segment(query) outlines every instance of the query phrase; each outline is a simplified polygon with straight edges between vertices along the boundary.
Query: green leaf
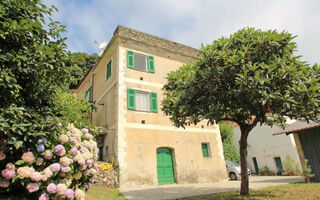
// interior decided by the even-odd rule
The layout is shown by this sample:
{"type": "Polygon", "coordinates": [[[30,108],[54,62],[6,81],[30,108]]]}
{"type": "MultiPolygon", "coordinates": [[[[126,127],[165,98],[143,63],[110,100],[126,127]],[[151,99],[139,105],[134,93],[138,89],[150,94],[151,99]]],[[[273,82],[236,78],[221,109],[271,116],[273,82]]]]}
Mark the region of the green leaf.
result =
{"type": "Polygon", "coordinates": [[[24,161],[23,160],[19,160],[15,162],[15,165],[20,165],[24,164],[24,161]]]}

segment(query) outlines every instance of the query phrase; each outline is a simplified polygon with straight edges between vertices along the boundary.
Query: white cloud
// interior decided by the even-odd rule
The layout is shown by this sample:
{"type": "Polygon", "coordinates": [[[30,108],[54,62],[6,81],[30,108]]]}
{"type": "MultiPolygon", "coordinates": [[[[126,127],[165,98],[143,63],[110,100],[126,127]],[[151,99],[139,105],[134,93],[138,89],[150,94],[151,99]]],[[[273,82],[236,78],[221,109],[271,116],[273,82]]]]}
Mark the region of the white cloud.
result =
{"type": "MultiPolygon", "coordinates": [[[[239,29],[247,26],[265,29],[276,29],[280,31],[285,30],[299,37],[295,39],[298,45],[298,54],[303,55],[306,60],[312,63],[319,62],[320,54],[320,39],[319,35],[320,29],[320,13],[318,10],[320,3],[315,0],[307,0],[303,1],[295,0],[203,0],[147,0],[93,0],[89,1],[85,0],[55,0],[54,3],[60,10],[55,16],[57,20],[62,22],[67,25],[68,33],[68,42],[69,48],[73,51],[78,51],[97,52],[98,49],[94,43],[95,40],[99,42],[110,39],[115,29],[118,24],[124,25],[139,30],[198,48],[202,42],[206,44],[222,36],[228,36],[239,29]]],[[[46,0],[49,2],[54,0],[46,0]]]]}

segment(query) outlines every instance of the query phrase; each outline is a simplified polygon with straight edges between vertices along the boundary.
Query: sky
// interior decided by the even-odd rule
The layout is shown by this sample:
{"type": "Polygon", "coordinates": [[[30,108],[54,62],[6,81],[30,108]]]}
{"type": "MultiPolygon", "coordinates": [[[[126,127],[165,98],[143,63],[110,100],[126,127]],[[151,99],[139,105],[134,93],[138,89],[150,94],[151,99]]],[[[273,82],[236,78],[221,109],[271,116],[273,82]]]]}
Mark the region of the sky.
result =
{"type": "Polygon", "coordinates": [[[151,34],[196,48],[200,48],[201,44],[209,44],[213,41],[223,36],[226,37],[240,29],[246,27],[255,27],[263,30],[274,29],[280,31],[286,31],[298,37],[294,40],[298,46],[298,51],[295,53],[304,57],[301,58],[311,64],[320,62],[320,1],[316,0],[43,0],[48,5],[53,4],[60,10],[51,17],[67,26],[67,44],[70,51],[75,52],[79,51],[90,53],[98,53],[99,51],[95,42],[101,43],[105,41],[109,42],[118,24],[151,34]]]}

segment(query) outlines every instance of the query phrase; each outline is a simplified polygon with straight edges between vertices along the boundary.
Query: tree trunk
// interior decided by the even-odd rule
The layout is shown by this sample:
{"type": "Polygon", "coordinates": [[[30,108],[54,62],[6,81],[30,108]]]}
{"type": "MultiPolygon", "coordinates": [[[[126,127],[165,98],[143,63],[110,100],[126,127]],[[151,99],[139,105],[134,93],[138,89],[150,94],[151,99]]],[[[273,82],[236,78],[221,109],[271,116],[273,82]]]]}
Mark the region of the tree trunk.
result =
{"type": "Polygon", "coordinates": [[[240,144],[240,156],[241,174],[241,184],[240,195],[249,195],[249,179],[247,169],[248,169],[247,160],[247,138],[249,133],[249,129],[246,127],[240,127],[241,131],[241,137],[239,142],[240,144]]]}

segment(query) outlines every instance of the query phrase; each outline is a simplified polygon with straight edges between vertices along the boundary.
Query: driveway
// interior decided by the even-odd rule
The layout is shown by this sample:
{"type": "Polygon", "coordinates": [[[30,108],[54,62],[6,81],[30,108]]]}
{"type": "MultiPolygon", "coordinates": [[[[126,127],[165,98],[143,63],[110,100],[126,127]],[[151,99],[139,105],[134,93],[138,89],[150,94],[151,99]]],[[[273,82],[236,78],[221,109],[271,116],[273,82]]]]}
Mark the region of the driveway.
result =
{"type": "MultiPolygon", "coordinates": [[[[176,184],[155,186],[151,186],[124,188],[119,188],[123,195],[125,195],[128,200],[154,200],[173,199],[177,198],[194,196],[210,194],[231,191],[239,191],[240,187],[240,181],[224,181],[220,182],[201,184],[176,184]]],[[[304,178],[295,176],[251,176],[249,182],[250,180],[249,187],[252,189],[256,189],[265,187],[285,184],[297,182],[302,182],[304,178]]]]}

